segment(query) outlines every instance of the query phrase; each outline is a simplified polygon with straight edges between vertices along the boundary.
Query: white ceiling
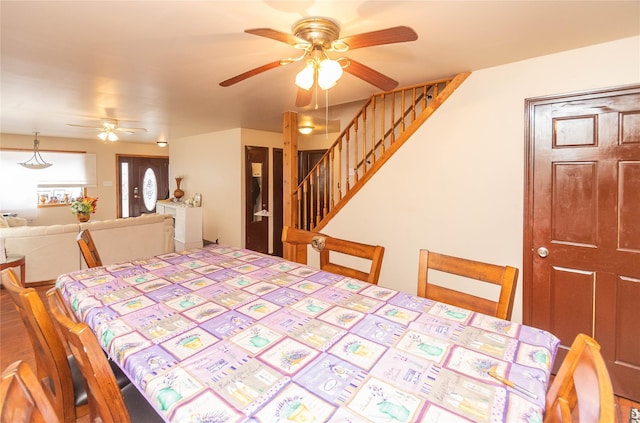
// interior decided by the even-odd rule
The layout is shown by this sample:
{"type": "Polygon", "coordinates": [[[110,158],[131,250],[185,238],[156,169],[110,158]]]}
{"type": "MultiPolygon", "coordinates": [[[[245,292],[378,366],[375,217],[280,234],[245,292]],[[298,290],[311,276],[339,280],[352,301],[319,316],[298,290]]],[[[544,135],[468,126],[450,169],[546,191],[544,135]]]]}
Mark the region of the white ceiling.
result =
{"type": "MultiPolygon", "coordinates": [[[[123,141],[154,142],[160,137],[171,139],[239,127],[281,132],[282,112],[293,110],[302,114],[312,112],[314,108],[296,109],[294,80],[303,63],[279,67],[227,88],[217,85],[225,79],[275,60],[298,55],[298,51],[281,42],[244,33],[247,28],[267,27],[290,33],[293,22],[308,16],[327,16],[341,24],[341,37],[401,25],[411,26],[420,37],[415,42],[363,48],[344,54],[397,80],[401,87],[542,55],[640,34],[640,1],[328,1],[324,0],[274,1],[1,1],[1,132],[23,134],[41,131],[40,137],[54,136],[78,138],[92,138],[95,133],[66,124],[97,125],[101,118],[117,118],[122,126],[148,128],[147,133],[120,136],[123,141]]],[[[347,73],[328,94],[330,105],[346,104],[366,98],[380,90],[347,73]]],[[[318,115],[324,117],[325,94],[320,95],[318,115]]]]}

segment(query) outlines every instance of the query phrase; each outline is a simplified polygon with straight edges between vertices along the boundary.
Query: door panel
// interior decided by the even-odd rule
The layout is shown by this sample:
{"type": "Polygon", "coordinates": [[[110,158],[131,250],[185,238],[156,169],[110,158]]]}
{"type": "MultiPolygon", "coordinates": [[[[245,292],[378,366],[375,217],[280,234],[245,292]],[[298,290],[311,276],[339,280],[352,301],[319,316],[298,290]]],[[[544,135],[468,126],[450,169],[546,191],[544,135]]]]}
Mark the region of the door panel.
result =
{"type": "Polygon", "coordinates": [[[268,148],[262,147],[246,147],[245,149],[245,166],[246,196],[245,200],[246,208],[246,226],[245,231],[246,235],[245,244],[246,248],[263,253],[268,253],[269,247],[268,216],[255,214],[268,209],[269,201],[269,178],[268,155],[268,148]]]}
{"type": "Polygon", "coordinates": [[[593,337],[601,344],[616,394],[640,401],[640,229],[640,86],[626,89],[603,91],[576,95],[527,100],[528,130],[527,197],[525,205],[524,308],[524,322],[551,331],[561,339],[561,346],[556,363],[556,370],[576,335],[581,332],[593,337]]]}
{"type": "Polygon", "coordinates": [[[283,209],[284,205],[283,200],[283,149],[274,149],[272,154],[273,156],[273,195],[274,195],[272,216],[273,220],[273,255],[281,257],[283,256],[282,230],[283,230],[283,209]]]}
{"type": "Polygon", "coordinates": [[[169,192],[169,159],[165,157],[123,156],[118,156],[118,217],[135,217],[145,213],[155,213],[155,200],[168,198],[169,192]]]}

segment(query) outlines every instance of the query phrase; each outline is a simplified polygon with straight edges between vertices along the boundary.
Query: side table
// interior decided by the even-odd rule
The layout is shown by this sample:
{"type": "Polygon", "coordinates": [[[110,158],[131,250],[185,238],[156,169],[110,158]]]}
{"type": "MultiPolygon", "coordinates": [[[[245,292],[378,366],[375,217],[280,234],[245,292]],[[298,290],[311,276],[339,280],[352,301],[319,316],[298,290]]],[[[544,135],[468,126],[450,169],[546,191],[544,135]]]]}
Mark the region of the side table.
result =
{"type": "Polygon", "coordinates": [[[20,283],[24,288],[26,279],[25,273],[26,269],[25,256],[21,255],[8,254],[7,258],[5,263],[0,263],[0,272],[5,269],[20,266],[20,283]]]}

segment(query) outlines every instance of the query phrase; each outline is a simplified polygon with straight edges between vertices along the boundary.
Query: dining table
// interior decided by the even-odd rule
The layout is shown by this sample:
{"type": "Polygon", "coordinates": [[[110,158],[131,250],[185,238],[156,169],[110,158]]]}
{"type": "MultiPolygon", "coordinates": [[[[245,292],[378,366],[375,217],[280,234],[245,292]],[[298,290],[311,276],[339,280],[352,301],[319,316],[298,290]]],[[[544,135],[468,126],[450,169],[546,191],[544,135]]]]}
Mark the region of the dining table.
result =
{"type": "Polygon", "coordinates": [[[332,273],[311,266],[237,247],[212,244],[203,247],[67,273],[59,276],[55,285],[78,319],[90,327],[105,350],[167,422],[542,422],[545,409],[545,395],[559,342],[557,337],[546,331],[332,273]]]}

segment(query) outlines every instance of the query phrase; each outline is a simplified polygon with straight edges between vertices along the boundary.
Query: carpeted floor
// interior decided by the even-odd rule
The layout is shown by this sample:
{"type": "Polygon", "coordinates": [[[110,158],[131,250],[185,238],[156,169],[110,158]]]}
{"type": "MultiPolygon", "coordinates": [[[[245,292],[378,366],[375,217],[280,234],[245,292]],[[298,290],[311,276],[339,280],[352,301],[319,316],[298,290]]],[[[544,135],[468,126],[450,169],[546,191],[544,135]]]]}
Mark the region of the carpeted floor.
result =
{"type": "Polygon", "coordinates": [[[632,407],[631,408],[630,410],[629,423],[640,423],[640,409],[632,407]]]}

